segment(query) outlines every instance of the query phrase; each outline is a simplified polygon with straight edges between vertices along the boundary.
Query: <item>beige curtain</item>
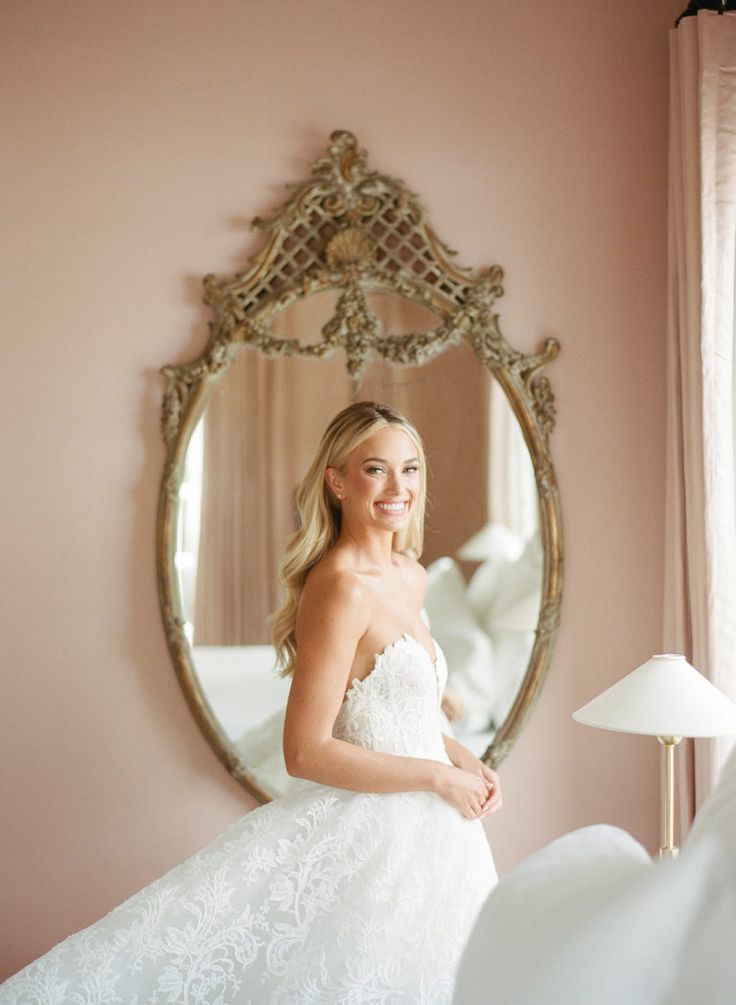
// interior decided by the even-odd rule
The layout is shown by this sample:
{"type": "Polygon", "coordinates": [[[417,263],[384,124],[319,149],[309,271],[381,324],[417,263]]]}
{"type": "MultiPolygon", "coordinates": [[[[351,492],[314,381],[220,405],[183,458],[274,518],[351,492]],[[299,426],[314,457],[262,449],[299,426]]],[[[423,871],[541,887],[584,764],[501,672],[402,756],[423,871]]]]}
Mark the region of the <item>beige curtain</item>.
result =
{"type": "Polygon", "coordinates": [[[272,359],[249,347],[244,348],[207,404],[204,432],[202,511],[197,570],[194,639],[195,645],[249,645],[270,643],[267,616],[277,608],[279,599],[278,568],[287,539],[296,527],[294,495],[328,419],[349,402],[350,385],[341,353],[327,360],[272,359]]]}
{"type": "Polygon", "coordinates": [[[266,402],[279,397],[273,382],[279,376],[267,367],[267,360],[258,354],[243,351],[212,395],[205,414],[202,483],[202,506],[196,581],[194,640],[195,645],[255,644],[265,642],[265,617],[273,590],[269,568],[271,542],[277,525],[284,519],[285,500],[279,496],[279,506],[268,506],[262,486],[267,485],[271,463],[267,437],[254,417],[265,413],[266,402]],[[258,526],[242,518],[244,514],[258,513],[258,526]],[[247,581],[253,584],[246,601],[243,586],[247,581]]]}
{"type": "MultiPolygon", "coordinates": [[[[703,12],[685,19],[671,32],[668,383],[668,429],[665,597],[665,647],[683,653],[719,688],[736,700],[736,494],[734,488],[734,311],[736,228],[736,15],[703,12]]],[[[690,817],[710,791],[733,740],[719,739],[715,741],[697,741],[687,749],[689,772],[684,773],[683,814],[690,817]]]]}
{"type": "Polygon", "coordinates": [[[519,424],[512,410],[508,399],[500,384],[494,380],[489,385],[489,455],[488,504],[490,521],[501,523],[517,535],[522,541],[526,541],[539,526],[538,510],[539,506],[534,467],[519,424]]]}

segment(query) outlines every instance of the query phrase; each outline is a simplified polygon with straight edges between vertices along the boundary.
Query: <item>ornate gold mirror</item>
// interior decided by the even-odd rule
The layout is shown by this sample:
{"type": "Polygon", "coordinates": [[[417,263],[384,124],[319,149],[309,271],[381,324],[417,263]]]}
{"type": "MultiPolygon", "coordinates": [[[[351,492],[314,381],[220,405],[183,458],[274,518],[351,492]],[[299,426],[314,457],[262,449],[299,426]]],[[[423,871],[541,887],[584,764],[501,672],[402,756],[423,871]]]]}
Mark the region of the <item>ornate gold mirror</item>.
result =
{"type": "Polygon", "coordinates": [[[293,495],[328,420],[353,399],[385,401],[409,415],[426,441],[429,482],[424,562],[430,574],[425,613],[447,658],[450,676],[444,708],[456,734],[494,767],[504,758],[529,713],[549,662],[560,611],[562,554],[559,500],[548,441],[554,420],[554,395],[539,369],[558,354],[558,342],[548,339],[542,352],[530,356],[514,350],[501,334],[493,305],[502,292],[499,267],[475,274],[452,263],[450,251],[433,234],[419,201],[398,181],[367,169],[366,156],[351,133],[333,132],[328,152],[271,219],[253,221],[268,237],[249,271],[231,280],[205,279],[205,300],[214,312],[209,343],[197,360],[164,370],[167,379],[162,424],[167,451],[159,504],[157,555],[160,602],[169,649],[188,702],[210,744],[231,773],[260,800],[279,794],[290,784],[281,755],[281,730],[288,683],[276,675],[266,620],[278,601],[278,564],[294,524],[293,495]]]}

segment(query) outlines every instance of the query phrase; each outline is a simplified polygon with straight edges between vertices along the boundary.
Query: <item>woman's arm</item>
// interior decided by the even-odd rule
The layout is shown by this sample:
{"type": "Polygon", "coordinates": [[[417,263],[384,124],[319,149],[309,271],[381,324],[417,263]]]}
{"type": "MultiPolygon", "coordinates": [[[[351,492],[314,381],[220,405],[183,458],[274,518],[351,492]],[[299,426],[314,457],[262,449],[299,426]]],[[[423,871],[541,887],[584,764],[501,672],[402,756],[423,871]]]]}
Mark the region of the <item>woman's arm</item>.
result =
{"type": "Polygon", "coordinates": [[[465,817],[474,818],[481,814],[487,795],[487,782],[477,774],[436,761],[393,755],[365,749],[332,736],[332,728],[342,702],[358,643],[367,628],[367,605],[361,582],[350,573],[315,569],[309,577],[302,595],[297,623],[298,651],[286,715],[284,733],[284,756],[289,774],[336,787],[364,792],[433,791],[455,806],[465,817]]]}

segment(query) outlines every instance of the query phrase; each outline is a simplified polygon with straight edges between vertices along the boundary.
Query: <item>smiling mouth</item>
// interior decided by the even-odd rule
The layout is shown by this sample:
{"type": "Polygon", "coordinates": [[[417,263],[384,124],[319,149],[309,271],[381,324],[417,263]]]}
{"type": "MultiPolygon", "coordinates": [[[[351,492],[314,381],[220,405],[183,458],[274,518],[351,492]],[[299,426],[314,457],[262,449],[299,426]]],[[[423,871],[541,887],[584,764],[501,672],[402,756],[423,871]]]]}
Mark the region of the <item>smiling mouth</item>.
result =
{"type": "Polygon", "coordinates": [[[382,502],[377,502],[375,505],[381,512],[390,515],[399,515],[405,513],[408,509],[409,503],[407,499],[406,501],[392,503],[382,502]]]}

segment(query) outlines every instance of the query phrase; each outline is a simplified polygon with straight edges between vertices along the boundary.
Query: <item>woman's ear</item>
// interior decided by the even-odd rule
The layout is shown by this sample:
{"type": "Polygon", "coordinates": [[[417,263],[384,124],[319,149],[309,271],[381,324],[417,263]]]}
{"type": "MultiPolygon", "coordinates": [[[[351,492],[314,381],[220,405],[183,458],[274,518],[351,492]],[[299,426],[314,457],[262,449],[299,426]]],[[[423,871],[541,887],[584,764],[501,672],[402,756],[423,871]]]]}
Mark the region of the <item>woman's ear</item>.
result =
{"type": "Polygon", "coordinates": [[[342,480],[340,473],[337,468],[328,467],[325,471],[325,480],[334,497],[339,500],[343,499],[342,480]]]}

